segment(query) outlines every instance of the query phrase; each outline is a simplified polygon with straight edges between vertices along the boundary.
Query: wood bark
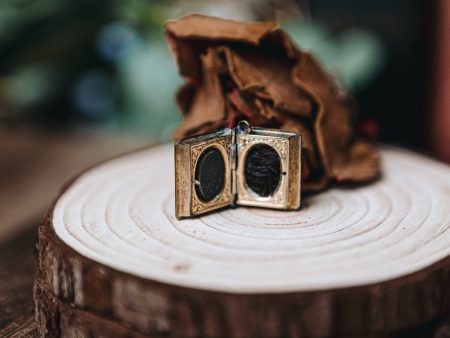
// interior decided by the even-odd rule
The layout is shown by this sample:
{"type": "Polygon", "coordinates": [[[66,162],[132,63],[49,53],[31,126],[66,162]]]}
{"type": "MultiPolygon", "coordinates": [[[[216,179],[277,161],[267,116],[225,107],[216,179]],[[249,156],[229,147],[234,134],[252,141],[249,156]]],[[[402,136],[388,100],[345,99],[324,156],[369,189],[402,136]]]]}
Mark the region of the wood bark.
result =
{"type": "Polygon", "coordinates": [[[177,221],[174,216],[173,195],[173,155],[171,147],[163,146],[126,156],[104,164],[82,175],[65,190],[39,228],[39,265],[35,283],[35,314],[41,336],[98,337],[314,337],[419,337],[416,333],[443,320],[450,312],[450,170],[448,166],[404,150],[383,149],[385,174],[381,180],[362,187],[333,188],[325,192],[305,198],[301,210],[292,212],[247,208],[228,209],[191,220],[177,221]]]}

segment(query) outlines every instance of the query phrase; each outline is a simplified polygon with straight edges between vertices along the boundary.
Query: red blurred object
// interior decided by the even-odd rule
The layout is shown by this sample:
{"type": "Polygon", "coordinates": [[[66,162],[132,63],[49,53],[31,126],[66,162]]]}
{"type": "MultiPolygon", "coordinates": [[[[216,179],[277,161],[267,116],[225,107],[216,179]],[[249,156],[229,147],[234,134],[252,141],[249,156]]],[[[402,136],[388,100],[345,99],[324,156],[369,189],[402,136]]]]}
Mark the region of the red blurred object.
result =
{"type": "Polygon", "coordinates": [[[372,119],[363,119],[358,125],[357,129],[358,135],[359,135],[372,142],[374,142],[378,140],[380,130],[379,123],[376,121],[372,119]]]}
{"type": "Polygon", "coordinates": [[[433,75],[432,82],[431,100],[430,104],[432,113],[429,127],[429,137],[430,147],[440,159],[450,163],[450,1],[446,0],[438,0],[436,3],[436,24],[434,32],[435,46],[432,62],[433,75]]]}

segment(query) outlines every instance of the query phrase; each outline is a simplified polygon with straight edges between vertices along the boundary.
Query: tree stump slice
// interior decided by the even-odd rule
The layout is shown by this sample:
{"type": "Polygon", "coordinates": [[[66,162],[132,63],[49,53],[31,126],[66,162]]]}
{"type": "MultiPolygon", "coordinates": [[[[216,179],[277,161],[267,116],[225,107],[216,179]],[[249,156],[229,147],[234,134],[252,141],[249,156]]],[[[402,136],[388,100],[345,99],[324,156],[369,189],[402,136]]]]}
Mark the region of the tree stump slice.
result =
{"type": "Polygon", "coordinates": [[[198,218],[177,221],[174,214],[173,146],[166,145],[131,154],[103,164],[81,175],[64,191],[39,229],[39,265],[35,285],[36,318],[41,336],[98,337],[323,337],[399,337],[420,327],[440,320],[450,313],[450,167],[409,151],[393,148],[382,149],[384,176],[376,182],[355,188],[334,187],[322,193],[304,198],[301,210],[292,212],[243,207],[227,209],[198,218]]]}

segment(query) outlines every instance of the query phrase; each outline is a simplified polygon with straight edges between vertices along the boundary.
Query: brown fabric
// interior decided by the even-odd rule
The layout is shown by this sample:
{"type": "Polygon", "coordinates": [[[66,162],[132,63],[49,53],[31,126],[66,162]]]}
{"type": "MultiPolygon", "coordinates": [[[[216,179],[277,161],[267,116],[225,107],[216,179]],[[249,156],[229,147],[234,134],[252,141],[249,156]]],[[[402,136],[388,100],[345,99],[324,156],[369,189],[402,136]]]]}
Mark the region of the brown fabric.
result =
{"type": "Polygon", "coordinates": [[[298,132],[303,138],[303,190],[316,191],[322,189],[333,181],[343,182],[348,181],[361,182],[373,179],[380,174],[380,159],[373,145],[354,138],[354,105],[350,97],[322,67],[311,54],[300,50],[293,44],[288,35],[274,23],[244,23],[198,15],[190,15],[166,23],[165,36],[186,83],[178,92],[177,99],[185,119],[173,135],[175,139],[209,131],[219,127],[234,127],[239,120],[246,119],[254,126],[273,127],[298,132]]]}

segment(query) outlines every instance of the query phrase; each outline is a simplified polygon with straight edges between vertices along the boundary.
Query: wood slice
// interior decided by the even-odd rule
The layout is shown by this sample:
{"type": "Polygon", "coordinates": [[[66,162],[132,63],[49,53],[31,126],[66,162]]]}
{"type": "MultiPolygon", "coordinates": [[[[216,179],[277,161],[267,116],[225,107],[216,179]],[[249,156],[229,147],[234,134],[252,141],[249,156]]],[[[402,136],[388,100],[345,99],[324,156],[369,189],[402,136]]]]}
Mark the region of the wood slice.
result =
{"type": "Polygon", "coordinates": [[[388,337],[434,322],[450,313],[450,167],[408,151],[389,148],[383,150],[384,177],[375,183],[355,188],[335,188],[304,199],[301,210],[292,212],[242,207],[220,211],[199,218],[177,221],[174,214],[173,146],[162,146],[129,155],[106,163],[85,173],[66,189],[39,230],[39,266],[35,286],[36,315],[41,335],[51,337],[56,335],[107,336],[112,332],[125,337],[346,337],[388,337]]]}

